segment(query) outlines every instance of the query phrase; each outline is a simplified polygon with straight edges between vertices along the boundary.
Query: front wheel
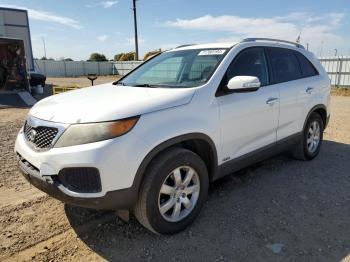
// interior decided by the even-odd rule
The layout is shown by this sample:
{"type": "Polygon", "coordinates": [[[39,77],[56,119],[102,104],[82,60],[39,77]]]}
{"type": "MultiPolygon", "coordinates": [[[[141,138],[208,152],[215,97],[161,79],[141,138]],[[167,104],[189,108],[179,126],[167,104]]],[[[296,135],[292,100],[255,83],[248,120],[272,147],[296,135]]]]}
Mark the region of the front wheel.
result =
{"type": "Polygon", "coordinates": [[[323,121],[321,117],[318,113],[314,112],[310,116],[307,122],[303,131],[301,141],[295,147],[293,153],[294,157],[301,160],[310,160],[316,157],[320,150],[322,144],[323,138],[323,132],[324,126],[323,121]]]}
{"type": "Polygon", "coordinates": [[[191,151],[181,148],[172,148],[154,159],[147,170],[141,189],[138,201],[134,209],[135,215],[139,222],[147,228],[152,231],[159,234],[172,234],[181,231],[194,221],[201,209],[207,196],[209,182],[207,169],[202,159],[196,154],[191,151]]]}

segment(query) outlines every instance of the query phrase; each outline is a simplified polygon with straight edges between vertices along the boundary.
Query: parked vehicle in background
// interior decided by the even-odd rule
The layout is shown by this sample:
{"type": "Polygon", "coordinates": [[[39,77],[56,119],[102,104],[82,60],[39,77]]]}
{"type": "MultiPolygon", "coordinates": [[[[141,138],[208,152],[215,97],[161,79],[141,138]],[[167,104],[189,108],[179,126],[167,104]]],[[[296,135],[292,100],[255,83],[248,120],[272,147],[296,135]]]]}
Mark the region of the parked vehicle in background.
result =
{"type": "Polygon", "coordinates": [[[34,93],[40,93],[44,92],[42,90],[38,91],[38,87],[39,88],[43,89],[45,86],[46,76],[42,74],[35,72],[30,72],[29,75],[29,82],[31,87],[37,89],[35,90],[36,92],[34,93]]]}
{"type": "Polygon", "coordinates": [[[102,209],[132,209],[137,219],[151,231],[162,234],[176,233],[192,223],[201,210],[207,196],[209,183],[221,177],[290,148],[297,159],[310,160],[317,156],[321,148],[323,133],[329,118],[330,81],[325,71],[315,56],[298,44],[281,40],[252,38],[233,44],[186,45],[156,55],[115,83],[86,88],[50,97],[39,102],[32,108],[24,125],[17,138],[15,148],[20,168],[27,179],[35,186],[62,201],[80,206],[102,209]]]}

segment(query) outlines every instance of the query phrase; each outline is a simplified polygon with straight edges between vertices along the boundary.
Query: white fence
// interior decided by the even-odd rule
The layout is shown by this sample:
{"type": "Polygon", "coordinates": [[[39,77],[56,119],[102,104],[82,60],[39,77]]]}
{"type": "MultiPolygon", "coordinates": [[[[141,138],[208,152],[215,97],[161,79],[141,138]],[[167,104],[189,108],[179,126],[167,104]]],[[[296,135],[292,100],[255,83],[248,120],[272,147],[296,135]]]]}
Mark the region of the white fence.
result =
{"type": "Polygon", "coordinates": [[[124,61],[122,62],[113,62],[113,74],[124,75],[130,72],[130,71],[138,66],[144,62],[142,61],[124,61]]]}
{"type": "MultiPolygon", "coordinates": [[[[105,75],[125,75],[133,69],[140,65],[142,61],[107,62],[96,62],[74,61],[62,61],[40,60],[35,60],[35,70],[47,76],[65,77],[70,76],[81,76],[90,74],[105,75]]],[[[322,57],[320,60],[331,80],[332,85],[342,87],[346,87],[350,88],[350,57],[322,57]]]]}
{"type": "Polygon", "coordinates": [[[81,76],[90,74],[105,75],[124,75],[142,63],[142,61],[136,61],[114,62],[96,62],[74,61],[62,61],[40,60],[35,60],[35,71],[36,71],[50,77],[58,77],[81,76]]]}
{"type": "Polygon", "coordinates": [[[331,82],[333,86],[350,88],[350,58],[349,56],[347,57],[340,56],[336,57],[325,57],[319,58],[323,66],[327,72],[331,80],[331,82]]]}

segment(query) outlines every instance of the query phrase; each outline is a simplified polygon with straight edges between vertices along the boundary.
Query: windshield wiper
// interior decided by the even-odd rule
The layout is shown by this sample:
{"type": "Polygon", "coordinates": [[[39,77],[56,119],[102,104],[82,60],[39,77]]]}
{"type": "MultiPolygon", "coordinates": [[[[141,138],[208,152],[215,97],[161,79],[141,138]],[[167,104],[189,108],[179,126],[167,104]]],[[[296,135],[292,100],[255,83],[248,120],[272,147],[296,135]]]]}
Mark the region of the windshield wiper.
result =
{"type": "Polygon", "coordinates": [[[155,85],[144,83],[146,84],[136,84],[131,86],[138,87],[145,87],[154,88],[159,87],[159,85],[155,85]]]}
{"type": "Polygon", "coordinates": [[[114,85],[120,85],[125,86],[127,85],[123,82],[121,81],[117,81],[112,84],[114,85]]]}

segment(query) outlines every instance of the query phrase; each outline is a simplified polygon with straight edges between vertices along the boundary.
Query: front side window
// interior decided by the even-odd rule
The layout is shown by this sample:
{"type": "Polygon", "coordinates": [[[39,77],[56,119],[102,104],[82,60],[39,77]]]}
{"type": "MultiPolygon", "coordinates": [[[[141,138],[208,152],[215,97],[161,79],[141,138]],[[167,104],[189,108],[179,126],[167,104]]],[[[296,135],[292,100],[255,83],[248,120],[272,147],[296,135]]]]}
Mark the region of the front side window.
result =
{"type": "Polygon", "coordinates": [[[280,83],[295,80],[303,77],[302,76],[300,69],[299,63],[297,59],[292,50],[281,48],[268,48],[268,52],[272,68],[274,75],[274,83],[280,83]]]}
{"type": "Polygon", "coordinates": [[[236,76],[254,76],[258,78],[262,86],[268,85],[268,74],[267,65],[263,48],[257,47],[259,48],[249,48],[241,52],[238,56],[229,67],[226,74],[226,85],[230,79],[236,76]]]}
{"type": "Polygon", "coordinates": [[[130,86],[157,87],[163,87],[186,88],[199,86],[207,82],[220,62],[227,53],[227,49],[223,48],[224,49],[199,49],[172,51],[166,52],[161,54],[142,65],[121,80],[119,83],[130,86]]]}

